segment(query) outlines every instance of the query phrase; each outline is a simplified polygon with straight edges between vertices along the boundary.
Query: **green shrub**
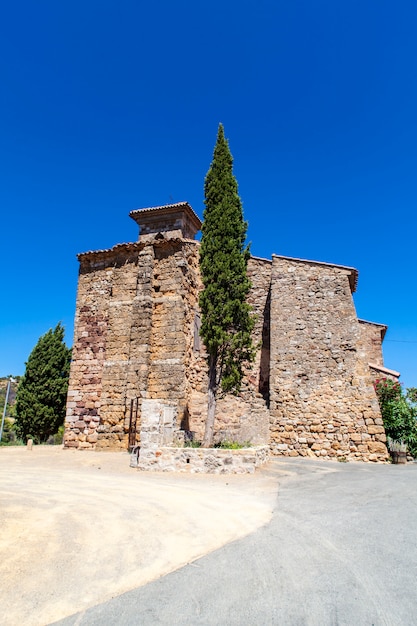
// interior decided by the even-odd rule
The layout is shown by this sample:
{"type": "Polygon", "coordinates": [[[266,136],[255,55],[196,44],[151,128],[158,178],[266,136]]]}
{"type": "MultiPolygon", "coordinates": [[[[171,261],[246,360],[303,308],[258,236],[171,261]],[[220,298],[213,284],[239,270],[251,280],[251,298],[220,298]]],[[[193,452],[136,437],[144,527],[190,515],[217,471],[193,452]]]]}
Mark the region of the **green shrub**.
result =
{"type": "Polygon", "coordinates": [[[186,438],[184,445],[184,447],[193,448],[198,448],[202,446],[201,441],[197,441],[189,439],[187,440],[186,438]]]}
{"type": "Polygon", "coordinates": [[[247,441],[245,442],[241,442],[224,440],[214,445],[213,447],[223,449],[239,449],[251,447],[251,443],[247,441]]]}
{"type": "Polygon", "coordinates": [[[55,434],[50,436],[48,439],[46,443],[49,445],[59,445],[63,443],[63,439],[65,430],[65,426],[61,425],[58,430],[55,434]]]}
{"type": "MultiPolygon", "coordinates": [[[[225,449],[241,449],[251,447],[252,444],[248,441],[242,443],[235,441],[224,440],[214,444],[212,448],[225,449]]],[[[198,448],[202,446],[202,442],[191,439],[185,439],[184,447],[193,448],[198,448]]]]}
{"type": "Polygon", "coordinates": [[[375,387],[380,406],[386,434],[393,442],[402,442],[407,445],[408,451],[415,457],[417,457],[417,388],[409,388],[404,392],[400,383],[387,378],[376,380],[375,387]]]}

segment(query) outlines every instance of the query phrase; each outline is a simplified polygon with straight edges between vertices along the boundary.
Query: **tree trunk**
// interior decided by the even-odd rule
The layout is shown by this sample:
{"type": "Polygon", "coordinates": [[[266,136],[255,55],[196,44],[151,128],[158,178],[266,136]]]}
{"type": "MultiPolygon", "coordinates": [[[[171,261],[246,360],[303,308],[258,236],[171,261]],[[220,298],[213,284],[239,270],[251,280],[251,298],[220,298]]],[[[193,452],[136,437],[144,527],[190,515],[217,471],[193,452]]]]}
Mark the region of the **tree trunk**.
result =
{"type": "Polygon", "coordinates": [[[211,355],[209,359],[209,371],[208,394],[208,408],[204,436],[202,444],[203,447],[212,447],[213,443],[213,437],[215,416],[217,388],[217,356],[211,355]]]}

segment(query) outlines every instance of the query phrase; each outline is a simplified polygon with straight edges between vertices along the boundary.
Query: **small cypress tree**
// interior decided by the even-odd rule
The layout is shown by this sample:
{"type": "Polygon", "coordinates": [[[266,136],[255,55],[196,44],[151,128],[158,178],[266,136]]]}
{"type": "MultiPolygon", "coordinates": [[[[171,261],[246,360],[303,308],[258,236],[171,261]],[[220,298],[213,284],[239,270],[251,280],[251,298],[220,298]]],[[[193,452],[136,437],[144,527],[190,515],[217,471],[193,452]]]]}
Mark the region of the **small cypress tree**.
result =
{"type": "Polygon", "coordinates": [[[17,391],[15,408],[16,416],[16,429],[18,436],[24,439],[31,437],[38,443],[46,442],[51,435],[55,434],[63,423],[65,416],[71,354],[71,350],[64,344],[64,328],[59,322],[54,330],[50,329],[45,335],[41,336],[28,359],[24,376],[22,377],[17,391]]]}
{"type": "Polygon", "coordinates": [[[247,265],[250,254],[249,246],[245,246],[247,224],[244,220],[241,201],[238,194],[238,186],[232,170],[233,160],[222,126],[220,123],[212,162],[205,180],[205,205],[200,252],[200,268],[204,288],[199,299],[202,316],[201,334],[207,350],[209,371],[208,394],[208,410],[203,445],[207,447],[212,446],[217,395],[219,388],[224,392],[239,393],[245,363],[253,361],[254,353],[251,335],[254,323],[250,307],[246,300],[251,284],[247,276],[247,265]]]}

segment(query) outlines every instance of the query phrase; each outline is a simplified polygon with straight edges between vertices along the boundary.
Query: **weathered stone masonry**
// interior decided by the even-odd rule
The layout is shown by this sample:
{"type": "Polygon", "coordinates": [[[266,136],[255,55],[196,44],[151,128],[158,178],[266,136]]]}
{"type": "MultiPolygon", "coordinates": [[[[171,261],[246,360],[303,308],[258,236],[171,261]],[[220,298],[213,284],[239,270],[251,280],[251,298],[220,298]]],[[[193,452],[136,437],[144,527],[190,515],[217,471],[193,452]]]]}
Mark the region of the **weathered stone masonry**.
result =
{"type": "Polygon", "coordinates": [[[361,332],[350,292],[356,283],[356,273],[353,269],[274,256],[272,274],[271,319],[271,447],[275,452],[293,455],[309,455],[313,452],[325,457],[343,456],[376,460],[386,455],[385,434],[368,364],[360,351],[361,332]]]}
{"type": "MultiPolygon", "coordinates": [[[[145,425],[149,411],[173,416],[174,424],[167,428],[163,416],[161,422],[168,445],[183,440],[185,430],[198,439],[202,437],[206,412],[207,372],[204,350],[198,334],[199,323],[198,296],[201,286],[198,263],[198,242],[193,239],[201,223],[187,203],[134,211],[130,215],[140,226],[139,242],[117,245],[109,250],[87,252],[79,255],[80,267],[73,352],[64,443],[67,447],[88,448],[127,449],[131,400],[138,406],[138,417],[133,436],[136,443],[150,435],[145,425]]],[[[255,361],[247,371],[240,396],[227,396],[219,401],[215,434],[218,439],[249,441],[258,445],[267,443],[274,454],[381,461],[387,458],[384,430],[372,380],[385,373],[398,378],[398,373],[384,368],[381,345],[386,326],[358,320],[351,295],[356,286],[357,272],[352,268],[275,256],[271,260],[252,258],[247,269],[253,285],[249,298],[256,315],[254,341],[258,348],[255,361]]]]}
{"type": "Polygon", "coordinates": [[[184,276],[183,267],[192,275],[192,266],[197,264],[196,242],[187,242],[176,240],[161,240],[152,245],[138,243],[119,246],[109,251],[80,255],[80,272],[75,329],[76,336],[71,373],[67,420],[66,445],[79,447],[126,448],[128,421],[127,409],[131,399],[156,398],[177,401],[183,411],[186,401],[186,381],[185,370],[187,349],[190,338],[185,328],[189,317],[187,291],[190,281],[184,276]]]}

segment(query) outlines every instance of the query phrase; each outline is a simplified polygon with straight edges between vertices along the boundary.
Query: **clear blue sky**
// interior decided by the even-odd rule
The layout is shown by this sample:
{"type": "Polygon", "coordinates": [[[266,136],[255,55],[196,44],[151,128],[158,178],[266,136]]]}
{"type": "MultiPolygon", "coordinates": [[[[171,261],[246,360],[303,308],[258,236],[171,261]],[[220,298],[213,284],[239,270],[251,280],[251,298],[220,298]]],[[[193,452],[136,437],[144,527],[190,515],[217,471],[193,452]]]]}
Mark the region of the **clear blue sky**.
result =
{"type": "Polygon", "coordinates": [[[3,7],[0,29],[1,88],[0,97],[0,170],[1,242],[0,375],[24,373],[24,362],[40,336],[61,320],[66,328],[67,344],[72,344],[78,263],[75,254],[137,239],[137,225],[127,216],[131,209],[187,200],[202,217],[204,177],[211,161],[218,123],[223,122],[230,144],[254,255],[270,258],[273,253],[354,266],[360,271],[355,302],[359,318],[389,324],[384,349],[386,366],[401,371],[405,386],[417,386],[416,259],[417,137],[417,2],[353,0],[281,1],[213,0],[209,2],[100,0],[44,1],[14,0],[3,7]]]}

